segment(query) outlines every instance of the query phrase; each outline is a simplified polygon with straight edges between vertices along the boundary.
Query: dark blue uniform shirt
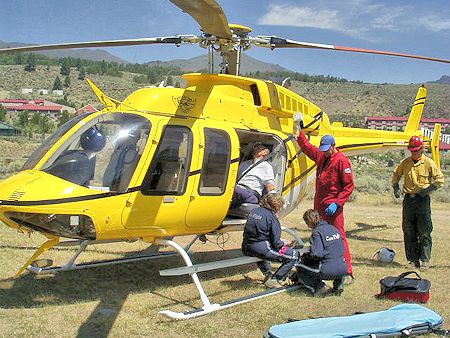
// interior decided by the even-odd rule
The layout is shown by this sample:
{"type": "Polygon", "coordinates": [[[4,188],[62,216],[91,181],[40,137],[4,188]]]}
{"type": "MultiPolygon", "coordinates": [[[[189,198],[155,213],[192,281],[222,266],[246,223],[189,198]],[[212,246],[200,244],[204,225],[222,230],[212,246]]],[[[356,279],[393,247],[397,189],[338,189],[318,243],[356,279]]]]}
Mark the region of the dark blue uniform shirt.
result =
{"type": "Polygon", "coordinates": [[[312,231],[310,240],[311,244],[311,254],[316,257],[320,258],[322,264],[320,270],[322,274],[329,276],[345,275],[347,272],[347,266],[344,260],[344,243],[338,229],[324,221],[321,221],[312,231]]]}
{"type": "Polygon", "coordinates": [[[274,249],[278,251],[284,246],[284,242],[280,239],[281,235],[281,226],[279,221],[274,212],[263,207],[259,207],[252,210],[249,215],[244,229],[243,240],[243,244],[248,244],[265,241],[270,243],[270,246],[274,249]]]}

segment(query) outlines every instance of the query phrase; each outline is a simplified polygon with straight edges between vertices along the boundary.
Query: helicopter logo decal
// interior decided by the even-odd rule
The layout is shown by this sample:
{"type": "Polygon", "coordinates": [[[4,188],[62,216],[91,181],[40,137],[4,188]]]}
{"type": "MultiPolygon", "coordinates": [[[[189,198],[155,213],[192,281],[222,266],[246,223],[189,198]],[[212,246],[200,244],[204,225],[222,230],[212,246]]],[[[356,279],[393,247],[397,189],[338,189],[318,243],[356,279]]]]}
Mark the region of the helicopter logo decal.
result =
{"type": "Polygon", "coordinates": [[[196,100],[188,97],[182,96],[180,97],[172,97],[173,102],[178,108],[182,113],[186,114],[195,106],[196,102],[196,100]]]}

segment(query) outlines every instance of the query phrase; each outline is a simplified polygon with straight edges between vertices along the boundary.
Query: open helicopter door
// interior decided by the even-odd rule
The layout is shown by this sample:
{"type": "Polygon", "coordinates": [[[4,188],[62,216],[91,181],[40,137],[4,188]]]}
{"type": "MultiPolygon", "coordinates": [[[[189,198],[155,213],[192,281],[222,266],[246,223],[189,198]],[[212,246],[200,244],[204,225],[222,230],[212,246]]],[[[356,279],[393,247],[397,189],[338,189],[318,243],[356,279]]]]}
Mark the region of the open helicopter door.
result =
{"type": "Polygon", "coordinates": [[[159,140],[155,150],[151,149],[148,153],[153,155],[148,158],[145,166],[146,172],[140,174],[144,177],[139,191],[132,194],[122,214],[122,221],[125,227],[131,229],[142,229],[149,228],[148,236],[167,236],[181,232],[185,225],[184,217],[189,203],[189,193],[192,189],[192,180],[188,179],[192,156],[194,151],[194,158],[198,156],[195,150],[199,147],[193,147],[194,139],[190,124],[169,125],[166,121],[161,121],[158,125],[155,132],[149,136],[155,140],[159,140]]]}
{"type": "Polygon", "coordinates": [[[200,231],[204,228],[211,228],[211,224],[215,224],[219,225],[223,220],[228,210],[233,193],[237,174],[239,155],[239,140],[234,129],[208,121],[208,126],[203,125],[203,121],[199,121],[198,128],[195,132],[200,137],[200,144],[198,145],[200,149],[197,170],[194,169],[190,174],[190,179],[194,181],[193,187],[190,196],[189,206],[186,215],[186,225],[190,228],[196,228],[200,231]]]}

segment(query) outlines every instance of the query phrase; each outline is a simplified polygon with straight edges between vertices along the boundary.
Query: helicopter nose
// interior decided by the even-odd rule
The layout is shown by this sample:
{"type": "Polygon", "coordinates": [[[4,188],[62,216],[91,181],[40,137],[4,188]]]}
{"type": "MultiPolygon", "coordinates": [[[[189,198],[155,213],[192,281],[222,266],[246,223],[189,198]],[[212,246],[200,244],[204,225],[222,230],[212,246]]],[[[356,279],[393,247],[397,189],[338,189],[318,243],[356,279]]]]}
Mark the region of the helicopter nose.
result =
{"type": "Polygon", "coordinates": [[[88,196],[95,193],[86,188],[78,186],[72,183],[42,172],[25,171],[0,182],[0,220],[7,225],[14,228],[23,227],[27,229],[46,233],[62,237],[92,240],[96,238],[96,231],[93,220],[80,207],[75,207],[68,202],[74,201],[81,196],[88,196]]]}
{"type": "Polygon", "coordinates": [[[77,214],[70,214],[40,213],[26,212],[8,211],[3,215],[7,223],[12,222],[28,229],[51,234],[56,236],[69,238],[95,240],[96,238],[96,231],[92,220],[89,216],[77,214]]]}

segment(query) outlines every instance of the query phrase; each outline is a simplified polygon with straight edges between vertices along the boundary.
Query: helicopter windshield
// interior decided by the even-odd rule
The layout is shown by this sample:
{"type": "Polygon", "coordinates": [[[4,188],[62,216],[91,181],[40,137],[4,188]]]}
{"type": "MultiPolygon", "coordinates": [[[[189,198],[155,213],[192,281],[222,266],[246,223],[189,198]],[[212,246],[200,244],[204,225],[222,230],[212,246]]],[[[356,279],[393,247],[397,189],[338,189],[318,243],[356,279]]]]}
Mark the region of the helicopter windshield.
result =
{"type": "Polygon", "coordinates": [[[113,113],[100,116],[88,122],[73,134],[67,141],[62,144],[42,167],[41,170],[50,174],[79,185],[92,189],[106,191],[125,192],[133,175],[142,153],[145,148],[150,130],[150,121],[140,116],[121,113],[113,113]]]}
{"type": "Polygon", "coordinates": [[[26,170],[33,169],[36,165],[41,159],[56,142],[66,133],[80,121],[88,116],[93,113],[86,113],[77,116],[70,120],[64,124],[49,136],[31,155],[25,163],[22,168],[22,170],[26,170]]]}

